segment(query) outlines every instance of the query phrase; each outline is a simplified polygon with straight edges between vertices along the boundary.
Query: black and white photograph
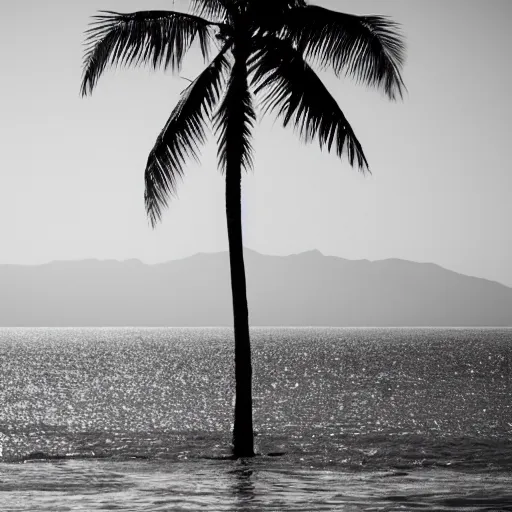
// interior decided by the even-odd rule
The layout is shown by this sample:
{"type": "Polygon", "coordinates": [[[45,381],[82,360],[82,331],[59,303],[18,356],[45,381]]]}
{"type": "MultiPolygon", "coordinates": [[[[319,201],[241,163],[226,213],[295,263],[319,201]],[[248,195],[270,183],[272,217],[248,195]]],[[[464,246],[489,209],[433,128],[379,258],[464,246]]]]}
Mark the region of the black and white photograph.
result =
{"type": "Polygon", "coordinates": [[[414,512],[512,512],[512,98],[512,2],[508,0],[2,0],[0,26],[0,512],[196,512],[414,512]]]}

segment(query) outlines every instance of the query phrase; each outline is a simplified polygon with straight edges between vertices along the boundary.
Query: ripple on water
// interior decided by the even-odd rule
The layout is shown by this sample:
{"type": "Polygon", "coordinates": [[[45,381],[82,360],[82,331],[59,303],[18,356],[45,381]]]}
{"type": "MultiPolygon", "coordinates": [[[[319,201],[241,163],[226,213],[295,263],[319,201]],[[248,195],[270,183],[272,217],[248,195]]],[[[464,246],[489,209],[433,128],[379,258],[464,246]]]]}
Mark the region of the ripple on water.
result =
{"type": "Polygon", "coordinates": [[[328,510],[421,510],[425,511],[464,510],[512,510],[510,478],[505,475],[478,475],[441,469],[415,470],[408,472],[350,472],[309,469],[296,470],[274,467],[272,459],[263,458],[244,462],[222,461],[203,461],[172,463],[161,461],[140,462],[130,461],[72,461],[46,464],[43,472],[38,465],[0,465],[0,489],[4,511],[116,510],[150,511],[189,510],[250,511],[273,510],[313,511],[328,510]]]}

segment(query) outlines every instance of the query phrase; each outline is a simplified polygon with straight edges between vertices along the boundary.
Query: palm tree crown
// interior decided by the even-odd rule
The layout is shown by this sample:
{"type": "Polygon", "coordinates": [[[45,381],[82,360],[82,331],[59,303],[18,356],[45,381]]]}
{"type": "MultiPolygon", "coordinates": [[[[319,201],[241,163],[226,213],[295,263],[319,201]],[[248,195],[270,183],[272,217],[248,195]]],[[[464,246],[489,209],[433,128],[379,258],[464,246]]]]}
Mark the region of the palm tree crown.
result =
{"type": "Polygon", "coordinates": [[[238,139],[229,149],[245,168],[252,167],[251,132],[255,119],[254,98],[264,113],[271,111],[282,119],[284,126],[293,125],[305,141],[317,140],[321,146],[347,157],[350,164],[365,172],[368,164],[361,146],[344,114],[311,66],[316,65],[333,70],[336,75],[350,75],[358,81],[382,89],[391,100],[401,97],[405,88],[400,72],[404,59],[404,45],[394,22],[382,16],[357,16],[336,12],[298,0],[192,0],[190,14],[172,11],[142,11],[128,14],[106,11],[99,13],[88,31],[81,93],[85,95],[92,92],[104,70],[111,65],[148,64],[155,68],[178,70],[193,42],[197,41],[208,66],[185,90],[150,152],[145,173],[145,202],[148,215],[153,225],[159,220],[183,173],[188,158],[198,159],[200,146],[205,142],[208,125],[213,124],[218,139],[220,167],[225,170],[228,158],[227,146],[231,130],[236,129],[238,139]],[[217,54],[210,60],[213,47],[217,54]]]}

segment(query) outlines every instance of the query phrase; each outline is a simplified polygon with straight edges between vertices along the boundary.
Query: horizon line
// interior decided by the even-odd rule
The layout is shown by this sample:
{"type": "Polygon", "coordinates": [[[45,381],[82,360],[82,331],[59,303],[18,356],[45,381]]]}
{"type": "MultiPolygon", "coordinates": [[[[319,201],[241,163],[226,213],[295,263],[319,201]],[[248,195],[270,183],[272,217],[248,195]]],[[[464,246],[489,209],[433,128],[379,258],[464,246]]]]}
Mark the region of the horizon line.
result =
{"type": "MultiPolygon", "coordinates": [[[[319,326],[311,325],[304,326],[298,325],[251,325],[249,329],[346,329],[418,329],[457,330],[480,329],[512,329],[512,325],[502,326],[497,325],[459,326],[452,325],[428,326],[333,326],[323,325],[319,326]]],[[[216,325],[212,326],[0,326],[0,330],[5,329],[145,329],[149,330],[164,329],[226,329],[233,330],[233,325],[216,325]]]]}

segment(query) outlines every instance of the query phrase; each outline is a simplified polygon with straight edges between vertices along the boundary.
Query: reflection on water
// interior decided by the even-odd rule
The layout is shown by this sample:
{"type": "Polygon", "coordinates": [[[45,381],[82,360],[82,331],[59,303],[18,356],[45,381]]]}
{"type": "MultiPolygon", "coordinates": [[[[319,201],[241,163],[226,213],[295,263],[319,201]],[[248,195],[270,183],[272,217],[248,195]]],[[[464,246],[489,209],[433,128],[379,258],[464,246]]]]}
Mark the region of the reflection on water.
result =
{"type": "Polygon", "coordinates": [[[253,470],[246,466],[246,462],[240,461],[242,463],[242,467],[229,471],[233,478],[233,484],[232,489],[237,509],[241,512],[253,510],[256,493],[255,486],[253,482],[253,470]]]}
{"type": "Polygon", "coordinates": [[[257,329],[253,330],[256,449],[263,455],[252,460],[228,461],[233,400],[232,331],[224,329],[5,329],[0,330],[0,489],[0,512],[124,510],[140,511],[213,510],[225,511],[410,510],[512,511],[512,383],[511,378],[512,330],[412,329],[257,329]]]}
{"type": "Polygon", "coordinates": [[[26,511],[54,512],[61,511],[129,510],[134,511],[189,511],[202,510],[250,512],[266,510],[284,510],[309,512],[333,510],[346,511],[402,511],[407,510],[430,511],[501,511],[512,510],[512,489],[510,476],[497,474],[481,475],[440,469],[416,470],[409,472],[348,472],[313,469],[309,470],[281,469],[274,467],[275,459],[262,458],[252,461],[210,461],[179,463],[148,462],[78,461],[8,465],[0,465],[0,496],[3,512],[26,511]]]}

